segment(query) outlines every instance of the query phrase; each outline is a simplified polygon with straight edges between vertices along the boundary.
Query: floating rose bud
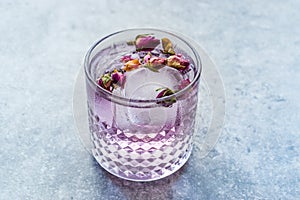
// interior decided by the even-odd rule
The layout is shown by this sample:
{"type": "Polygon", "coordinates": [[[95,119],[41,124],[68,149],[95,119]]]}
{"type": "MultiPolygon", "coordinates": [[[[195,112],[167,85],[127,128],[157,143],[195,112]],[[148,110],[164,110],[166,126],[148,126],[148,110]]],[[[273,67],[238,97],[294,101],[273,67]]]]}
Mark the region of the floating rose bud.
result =
{"type": "Polygon", "coordinates": [[[156,98],[160,98],[174,94],[174,91],[170,90],[172,89],[166,88],[159,88],[155,90],[157,91],[161,91],[159,93],[156,97],[156,98]]]}
{"type": "Polygon", "coordinates": [[[191,83],[189,79],[184,79],[186,80],[182,80],[179,86],[179,90],[183,89],[191,83]]]}
{"type": "Polygon", "coordinates": [[[174,55],[175,53],[175,52],[173,48],[172,42],[167,38],[162,38],[161,41],[162,39],[163,53],[174,55]]]}
{"type": "Polygon", "coordinates": [[[151,35],[147,35],[148,34],[144,35],[139,35],[137,36],[135,42],[137,52],[138,51],[144,50],[149,51],[153,50],[156,46],[160,44],[160,40],[155,38],[155,37],[151,35]]]}
{"type": "Polygon", "coordinates": [[[135,60],[131,60],[125,63],[125,67],[124,65],[123,70],[128,71],[132,71],[130,70],[136,69],[141,65],[138,59],[133,59],[135,60]]]}
{"type": "Polygon", "coordinates": [[[124,55],[121,59],[121,61],[125,63],[131,60],[132,60],[132,59],[131,55],[124,55]]]}
{"type": "Polygon", "coordinates": [[[111,74],[111,78],[113,82],[114,83],[122,87],[124,86],[125,80],[125,75],[121,72],[120,72],[115,69],[113,73],[111,74]]]}
{"type": "Polygon", "coordinates": [[[148,62],[144,64],[144,68],[145,67],[154,72],[158,72],[158,70],[164,67],[166,63],[166,59],[164,58],[157,57],[153,57],[149,59],[148,60],[147,58],[148,62]]]}
{"type": "Polygon", "coordinates": [[[166,63],[166,59],[164,58],[158,57],[154,57],[152,58],[151,58],[149,62],[153,65],[165,65],[166,63]]]}
{"type": "Polygon", "coordinates": [[[110,73],[108,73],[104,74],[101,78],[99,78],[98,82],[99,86],[111,92],[113,88],[111,87],[112,83],[112,79],[111,78],[110,73]]]}
{"type": "Polygon", "coordinates": [[[189,61],[186,60],[181,57],[180,57],[176,55],[172,55],[167,58],[167,65],[171,67],[175,68],[179,70],[185,70],[189,65],[190,64],[189,61]]]}
{"type": "MultiPolygon", "coordinates": [[[[168,88],[160,88],[155,91],[160,91],[158,95],[157,94],[156,98],[160,98],[164,97],[169,96],[175,93],[175,92],[168,88]]],[[[177,102],[176,101],[176,99],[176,98],[174,97],[170,98],[170,99],[159,102],[157,103],[160,104],[165,107],[171,107],[173,103],[177,102]]]]}

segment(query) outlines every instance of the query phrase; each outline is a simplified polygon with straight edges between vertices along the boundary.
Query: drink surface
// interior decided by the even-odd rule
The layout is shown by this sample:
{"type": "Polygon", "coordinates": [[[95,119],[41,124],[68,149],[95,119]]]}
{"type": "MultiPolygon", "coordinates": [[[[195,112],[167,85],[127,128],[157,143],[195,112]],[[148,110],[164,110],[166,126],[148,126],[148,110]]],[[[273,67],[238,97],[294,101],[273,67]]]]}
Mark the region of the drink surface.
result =
{"type": "MultiPolygon", "coordinates": [[[[161,178],[171,174],[182,166],[187,160],[191,152],[192,146],[192,139],[197,98],[197,84],[193,87],[181,98],[175,99],[170,102],[164,102],[154,107],[144,108],[125,106],[111,101],[104,96],[97,92],[88,84],[87,85],[90,129],[92,133],[92,138],[95,147],[93,153],[95,157],[102,167],[113,174],[126,179],[139,181],[148,180],[153,180],[161,178]]],[[[166,61],[161,65],[153,65],[158,68],[153,68],[145,65],[145,56],[149,55],[167,60],[170,56],[163,53],[157,49],[150,51],[136,51],[134,46],[125,43],[112,46],[101,51],[96,55],[93,62],[95,70],[94,78],[98,81],[101,75],[109,72],[120,71],[124,65],[124,58],[130,58],[132,60],[138,60],[141,65],[137,68],[120,73],[126,75],[125,81],[112,87],[107,87],[111,93],[129,99],[141,100],[154,99],[158,97],[162,92],[166,88],[174,93],[186,87],[186,82],[190,82],[194,77],[194,64],[184,52],[179,49],[174,48],[181,58],[189,61],[188,68],[180,70],[166,65],[166,61]]]]}

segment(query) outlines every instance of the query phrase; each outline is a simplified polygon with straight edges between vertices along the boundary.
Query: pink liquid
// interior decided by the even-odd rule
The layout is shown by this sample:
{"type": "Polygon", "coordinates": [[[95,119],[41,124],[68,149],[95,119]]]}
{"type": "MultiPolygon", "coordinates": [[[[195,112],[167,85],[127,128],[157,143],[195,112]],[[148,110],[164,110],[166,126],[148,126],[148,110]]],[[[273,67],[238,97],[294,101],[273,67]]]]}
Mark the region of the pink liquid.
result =
{"type": "MultiPolygon", "coordinates": [[[[170,107],[159,106],[154,108],[146,108],[130,107],[118,104],[109,100],[102,94],[98,92],[87,83],[89,115],[90,130],[92,134],[92,138],[94,145],[93,154],[102,167],[111,173],[122,178],[136,181],[155,180],[170,175],[179,169],[187,161],[192,149],[192,140],[197,103],[197,83],[189,92],[179,99],[170,107]]],[[[132,79],[124,89],[114,91],[114,93],[127,98],[139,98],[143,99],[144,95],[155,96],[155,88],[165,86],[176,90],[177,85],[176,80],[180,81],[187,77],[192,80],[194,73],[193,69],[189,72],[183,75],[171,69],[163,69],[159,72],[152,72],[147,69],[142,69],[132,73],[132,79]]],[[[99,53],[94,60],[95,67],[100,64],[107,66],[114,66],[119,65],[119,57],[107,59],[106,63],[98,62],[97,58],[105,57],[109,57],[111,51],[131,52],[132,48],[123,45],[113,49],[107,49],[99,53]]],[[[99,70],[98,73],[104,73],[99,70]]]]}

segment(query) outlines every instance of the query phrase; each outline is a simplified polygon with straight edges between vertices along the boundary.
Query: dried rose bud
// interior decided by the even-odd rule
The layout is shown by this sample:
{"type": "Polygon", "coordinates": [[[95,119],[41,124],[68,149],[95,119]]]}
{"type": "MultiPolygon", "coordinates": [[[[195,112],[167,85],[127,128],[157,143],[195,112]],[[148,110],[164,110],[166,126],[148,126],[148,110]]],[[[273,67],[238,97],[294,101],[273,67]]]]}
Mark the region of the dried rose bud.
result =
{"type": "Polygon", "coordinates": [[[112,82],[115,83],[120,86],[123,87],[123,86],[125,82],[125,75],[121,72],[120,72],[115,69],[113,73],[111,75],[112,82]]]}
{"type": "MultiPolygon", "coordinates": [[[[168,88],[160,88],[155,91],[160,91],[158,95],[157,94],[156,98],[161,98],[167,96],[169,96],[175,93],[175,92],[168,88]]],[[[177,102],[176,101],[176,99],[177,98],[173,97],[167,100],[161,101],[163,102],[158,102],[158,104],[162,104],[162,106],[167,107],[171,107],[173,103],[177,102]]]]}
{"type": "Polygon", "coordinates": [[[121,59],[121,61],[125,63],[131,60],[132,60],[131,55],[124,55],[121,59]]]}
{"type": "Polygon", "coordinates": [[[153,57],[149,59],[146,59],[149,61],[143,65],[145,67],[154,72],[158,72],[159,69],[163,68],[166,64],[166,59],[164,58],[157,57],[153,57]]]}
{"type": "Polygon", "coordinates": [[[133,59],[135,60],[131,60],[125,63],[125,67],[124,65],[123,70],[128,71],[132,71],[130,70],[136,69],[141,65],[138,59],[133,59]]]}
{"type": "Polygon", "coordinates": [[[186,80],[182,80],[179,86],[179,90],[183,89],[191,83],[189,79],[184,79],[186,80]]]}
{"type": "Polygon", "coordinates": [[[164,58],[158,57],[154,57],[152,58],[151,58],[149,62],[153,65],[165,65],[166,63],[166,59],[164,58]]]}
{"type": "Polygon", "coordinates": [[[162,39],[163,53],[174,55],[175,53],[175,52],[173,48],[172,42],[167,38],[162,38],[161,41],[162,39]]]}
{"type": "Polygon", "coordinates": [[[189,66],[190,62],[184,59],[181,56],[173,55],[167,58],[167,65],[171,67],[175,68],[179,70],[183,70],[187,68],[189,66]]]}
{"type": "Polygon", "coordinates": [[[98,83],[100,86],[101,87],[111,92],[112,90],[112,86],[111,88],[112,83],[112,79],[111,78],[110,73],[107,73],[103,75],[101,76],[103,77],[99,78],[98,83]]]}
{"type": "Polygon", "coordinates": [[[174,93],[171,89],[167,88],[160,88],[156,89],[156,91],[160,91],[158,95],[157,94],[156,98],[160,98],[174,94],[174,93]]]}
{"type": "Polygon", "coordinates": [[[160,40],[155,38],[154,36],[150,35],[139,35],[136,37],[135,44],[137,51],[139,51],[144,50],[149,51],[153,50],[156,46],[160,44],[160,40]]]}

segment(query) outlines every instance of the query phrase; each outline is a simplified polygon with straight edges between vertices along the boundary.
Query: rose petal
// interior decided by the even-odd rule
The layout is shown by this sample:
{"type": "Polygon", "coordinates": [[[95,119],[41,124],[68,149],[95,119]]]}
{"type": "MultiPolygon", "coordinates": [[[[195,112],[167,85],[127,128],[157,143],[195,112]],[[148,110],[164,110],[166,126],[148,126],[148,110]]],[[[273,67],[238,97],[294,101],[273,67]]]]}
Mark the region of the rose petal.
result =
{"type": "Polygon", "coordinates": [[[150,35],[138,35],[136,38],[135,43],[137,51],[145,50],[149,51],[153,50],[156,46],[160,44],[160,40],[159,40],[154,37],[150,35]]]}

